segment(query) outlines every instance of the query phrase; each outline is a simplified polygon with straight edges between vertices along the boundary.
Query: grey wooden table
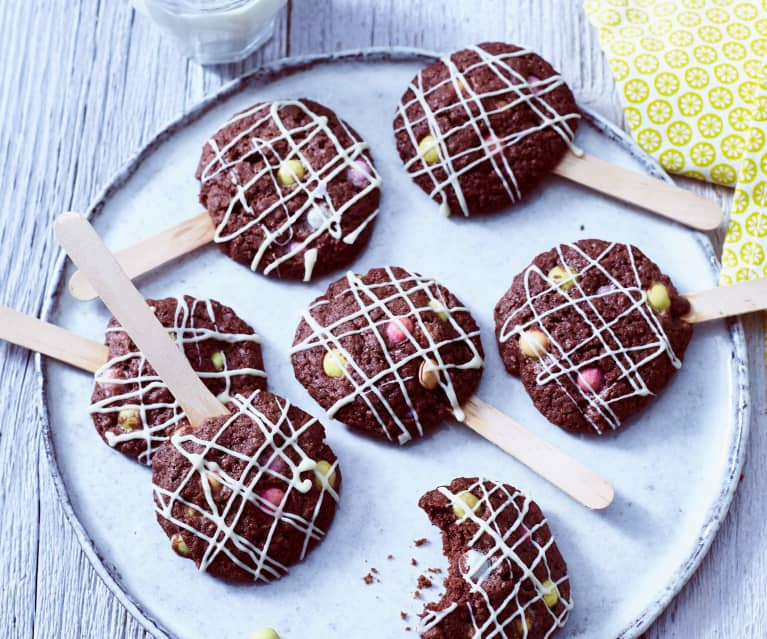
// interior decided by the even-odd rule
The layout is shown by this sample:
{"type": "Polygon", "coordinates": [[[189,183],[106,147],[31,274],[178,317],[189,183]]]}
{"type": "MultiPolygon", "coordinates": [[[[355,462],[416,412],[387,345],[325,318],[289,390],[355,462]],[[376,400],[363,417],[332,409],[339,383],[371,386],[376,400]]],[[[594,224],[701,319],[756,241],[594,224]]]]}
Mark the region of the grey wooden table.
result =
{"type": "MultiPolygon", "coordinates": [[[[172,45],[122,0],[2,0],[0,9],[0,173],[4,187],[0,192],[0,302],[33,314],[40,311],[43,290],[59,251],[51,235],[51,220],[64,209],[82,210],[119,167],[167,121],[239,74],[283,56],[369,46],[404,45],[445,51],[478,41],[500,39],[527,44],[542,53],[565,75],[581,101],[616,122],[622,121],[610,73],[578,0],[292,0],[279,21],[275,37],[262,51],[240,64],[204,69],[182,59],[172,45]]],[[[102,584],[80,550],[58,504],[41,445],[35,402],[33,361],[29,353],[0,342],[0,637],[144,638],[145,633],[102,584]]],[[[750,446],[745,474],[730,513],[707,558],[691,582],[648,633],[648,637],[764,639],[767,635],[767,501],[760,472],[767,462],[763,341],[758,318],[746,319],[752,370],[753,412],[750,446]]],[[[728,193],[692,184],[727,204],[728,193]]]]}

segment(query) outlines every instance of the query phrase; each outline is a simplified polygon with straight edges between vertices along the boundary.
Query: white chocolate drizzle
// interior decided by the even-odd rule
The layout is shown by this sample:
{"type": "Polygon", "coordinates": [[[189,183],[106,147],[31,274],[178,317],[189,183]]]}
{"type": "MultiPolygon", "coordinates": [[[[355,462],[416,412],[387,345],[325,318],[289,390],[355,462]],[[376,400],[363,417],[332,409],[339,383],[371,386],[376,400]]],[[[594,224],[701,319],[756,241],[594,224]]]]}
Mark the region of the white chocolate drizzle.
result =
{"type": "Polygon", "coordinates": [[[449,55],[442,58],[441,62],[448,70],[449,76],[428,89],[423,86],[423,74],[419,73],[409,87],[412,97],[407,102],[401,101],[398,106],[398,113],[404,125],[395,129],[395,134],[406,132],[412,146],[416,151],[415,156],[404,164],[406,169],[413,177],[428,176],[433,185],[430,197],[441,202],[440,211],[443,215],[450,215],[447,193],[452,190],[464,216],[469,216],[470,212],[460,178],[488,160],[512,203],[521,199],[523,194],[506,151],[530,135],[546,129],[554,130],[576,154],[583,153],[573,145],[575,129],[569,122],[581,118],[577,113],[559,113],[546,99],[547,94],[566,84],[562,76],[556,74],[544,79],[528,78],[516,71],[507,61],[533,53],[523,48],[513,52],[494,54],[479,46],[473,46],[468,49],[477,54],[479,60],[461,71],[449,55]],[[528,107],[539,119],[536,126],[500,138],[494,131],[489,118],[521,107],[528,107]],[[416,136],[415,128],[424,123],[428,124],[429,134],[435,139],[440,161],[428,165],[418,151],[421,140],[416,136]],[[478,93],[472,85],[470,78],[473,73],[487,68],[504,85],[500,88],[478,93]],[[448,140],[465,132],[471,131],[480,139],[477,146],[467,148],[451,156],[448,150],[448,140]],[[456,107],[462,108],[468,117],[467,121],[446,131],[441,130],[440,122],[456,107]],[[436,93],[443,94],[448,86],[453,88],[459,100],[434,109],[429,100],[436,93]],[[424,115],[411,119],[407,113],[419,106],[424,115]],[[474,155],[478,157],[460,167],[463,158],[474,155]],[[446,174],[446,180],[437,176],[438,169],[446,174]],[[487,105],[497,97],[494,108],[487,105]]]}
{"type": "MultiPolygon", "coordinates": [[[[675,353],[658,316],[649,305],[640,277],[632,246],[627,244],[609,243],[599,255],[592,257],[576,244],[560,244],[556,248],[561,264],[573,267],[564,256],[564,248],[576,253],[586,264],[571,281],[573,287],[566,291],[533,264],[524,271],[525,302],[504,320],[499,335],[500,342],[516,339],[527,329],[541,330],[547,337],[551,346],[537,361],[540,368],[535,381],[540,386],[555,382],[577,407],[581,398],[606,423],[614,430],[620,427],[621,421],[611,406],[634,397],[652,395],[642,375],[642,369],[656,358],[666,357],[677,370],[683,363],[675,353]],[[550,316],[569,309],[573,321],[582,321],[589,329],[588,337],[578,343],[565,347],[553,338],[550,316]],[[606,358],[611,358],[620,374],[596,393],[582,389],[577,382],[579,371],[606,358]],[[631,269],[633,285],[626,286],[602,265],[601,261],[613,250],[625,250],[631,269]],[[619,337],[620,325],[630,317],[632,321],[643,321],[655,338],[644,344],[624,346],[619,337]],[[603,297],[620,296],[627,302],[624,310],[608,321],[598,313],[594,303],[603,297]],[[596,271],[609,282],[591,294],[587,294],[580,284],[589,271],[596,271]],[[578,350],[598,344],[600,352],[596,357],[582,361],[577,360],[578,350]],[[549,308],[538,308],[537,301],[545,297],[550,300],[552,294],[560,301],[549,308]],[[530,285],[533,278],[538,282],[544,282],[546,286],[540,293],[532,294],[530,285]],[[628,383],[628,393],[614,392],[618,383],[628,383]],[[519,317],[529,312],[532,318],[519,324],[519,317]],[[569,379],[573,384],[565,385],[564,379],[569,379]],[[572,396],[573,387],[579,396],[572,396]]],[[[582,411],[583,416],[594,428],[597,433],[602,434],[602,423],[588,411],[582,411]]]]}
{"type": "Polygon", "coordinates": [[[277,421],[272,421],[254,402],[261,391],[256,391],[249,396],[235,395],[231,400],[235,408],[211,439],[202,439],[193,431],[173,434],[169,442],[189,463],[189,470],[172,492],[153,483],[156,513],[179,529],[202,540],[207,547],[199,563],[199,570],[205,572],[212,562],[222,555],[257,581],[268,582],[286,575],[289,567],[272,558],[268,553],[279,524],[292,527],[304,536],[299,561],[306,556],[311,542],[321,542],[326,532],[318,527],[316,521],[326,500],[338,501],[339,495],[329,480],[339,468],[335,460],[326,475],[314,473],[314,479],[301,478],[301,474],[315,470],[318,460],[311,459],[301,446],[300,439],[317,421],[304,413],[308,418],[303,424],[294,423],[289,414],[291,403],[287,400],[270,394],[278,404],[280,413],[277,421]],[[241,415],[248,416],[265,440],[251,456],[222,445],[218,440],[241,415]],[[260,544],[239,533],[238,524],[248,503],[272,519],[269,531],[260,544]],[[320,485],[320,492],[310,518],[306,518],[288,507],[293,492],[307,494],[316,480],[320,485]],[[274,505],[257,492],[261,480],[277,478],[286,484],[280,505],[274,505]],[[173,515],[174,506],[180,506],[184,510],[189,509],[214,527],[214,532],[208,534],[173,515]],[[213,452],[230,456],[246,465],[237,464],[239,476],[232,476],[208,456],[213,452]],[[182,497],[183,490],[191,482],[202,482],[205,504],[198,504],[182,497]],[[215,501],[210,479],[211,475],[229,492],[225,504],[215,501]],[[191,452],[191,448],[200,448],[203,452],[191,452]],[[289,453],[298,458],[295,462],[289,453]]]}
{"type": "MultiPolygon", "coordinates": [[[[167,432],[186,418],[176,398],[168,402],[150,402],[147,398],[149,393],[167,389],[164,383],[152,368],[142,352],[136,350],[112,358],[95,372],[95,384],[109,390],[109,395],[89,406],[90,414],[118,414],[123,410],[137,410],[141,426],[132,431],[116,433],[110,430],[105,432],[107,443],[113,447],[128,442],[138,440],[144,442],[145,448],[137,458],[141,463],[149,465],[156,449],[167,440],[167,432]],[[138,374],[128,378],[116,376],[119,366],[133,359],[138,360],[138,374]],[[161,411],[167,411],[169,416],[163,421],[150,425],[150,411],[154,417],[161,411]]],[[[218,321],[211,300],[194,299],[190,305],[184,297],[176,297],[173,325],[166,327],[170,338],[174,340],[183,354],[188,346],[199,348],[200,343],[210,340],[231,344],[244,343],[261,343],[258,334],[221,332],[217,327],[218,321]],[[195,325],[195,314],[199,306],[203,306],[213,328],[195,325]]],[[[218,398],[228,402],[234,376],[252,376],[254,384],[260,384],[259,380],[267,378],[263,370],[252,368],[229,368],[225,352],[221,350],[223,369],[196,373],[204,382],[218,380],[224,381],[225,386],[218,398]]],[[[125,333],[121,326],[107,327],[106,333],[125,333]]]]}
{"type": "Polygon", "coordinates": [[[326,326],[321,325],[313,313],[318,307],[336,302],[332,299],[319,299],[302,314],[312,333],[291,348],[291,355],[321,346],[327,352],[338,350],[345,360],[343,375],[354,389],[326,411],[331,420],[341,408],[359,399],[363,401],[375,418],[387,439],[403,444],[424,432],[422,423],[406,385],[413,376],[403,376],[401,369],[412,361],[428,363],[438,375],[438,383],[458,420],[462,422],[463,414],[450,373],[456,371],[482,368],[483,362],[479,349],[473,340],[479,337],[479,329],[467,332],[456,319],[456,315],[469,312],[467,308],[460,306],[449,307],[436,281],[417,274],[408,273],[398,278],[391,267],[384,267],[387,278],[383,282],[366,283],[363,278],[351,272],[346,275],[348,288],[338,296],[352,295],[356,303],[356,311],[326,326]],[[366,374],[364,364],[356,361],[346,346],[353,338],[373,333],[385,364],[372,378],[366,374]],[[438,341],[430,334],[422,314],[435,311],[429,305],[417,306],[413,299],[418,292],[424,292],[429,299],[438,301],[455,333],[455,337],[438,341]],[[412,347],[412,353],[395,360],[386,339],[385,328],[388,322],[395,322],[412,347]],[[395,300],[404,300],[409,310],[408,315],[429,343],[423,347],[398,319],[401,315],[393,312],[390,307],[395,300]],[[390,385],[396,385],[408,408],[408,416],[413,422],[411,428],[387,399],[383,389],[390,385]],[[467,348],[470,356],[465,362],[453,363],[444,361],[441,352],[455,344],[462,344],[467,348]],[[395,293],[380,295],[379,291],[393,286],[395,293]],[[364,324],[361,328],[351,329],[351,323],[364,324]],[[396,424],[396,432],[391,431],[389,420],[396,424]],[[373,319],[373,310],[379,318],[373,319]]]}
{"type": "MultiPolygon", "coordinates": [[[[510,636],[525,639],[531,635],[526,619],[532,606],[536,605],[536,615],[544,609],[552,622],[543,639],[547,639],[564,626],[573,607],[572,598],[566,600],[562,593],[564,584],[568,582],[567,573],[556,579],[549,564],[549,551],[555,544],[552,534],[541,545],[535,535],[547,527],[546,519],[541,514],[541,520],[530,529],[524,522],[533,501],[523,493],[508,485],[484,479],[477,479],[467,490],[479,499],[477,506],[470,510],[461,499],[460,493],[452,493],[446,485],[438,488],[451,504],[462,509],[467,515],[456,523],[460,526],[474,524],[478,528],[469,541],[468,561],[458,568],[469,592],[478,595],[484,605],[475,608],[472,598],[468,599],[467,606],[473,632],[468,635],[475,639],[505,639],[510,636]],[[514,566],[521,575],[502,602],[493,602],[485,588],[486,579],[505,568],[510,575],[514,566]],[[524,544],[526,552],[531,546],[535,551],[533,561],[527,562],[519,555],[524,544]],[[546,605],[544,597],[552,592],[557,593],[557,602],[551,607],[546,605]],[[506,529],[498,522],[503,515],[505,519],[511,514],[514,522],[506,529]],[[500,499],[498,506],[492,503],[500,499]]],[[[454,602],[442,610],[426,610],[418,630],[421,636],[460,607],[454,602]]],[[[536,619],[529,619],[533,625],[536,619]]]]}
{"type": "Polygon", "coordinates": [[[308,104],[299,99],[257,104],[232,118],[224,127],[249,119],[253,120],[222,148],[213,137],[207,143],[215,156],[201,171],[202,184],[224,172],[228,175],[235,190],[223,218],[215,230],[214,239],[215,243],[227,243],[258,226],[264,237],[249,267],[254,271],[261,269],[267,275],[296,256],[304,255],[305,281],[310,281],[317,260],[328,256],[318,255],[316,241],[326,234],[347,244],[353,244],[378,214],[377,208],[354,228],[345,232],[342,225],[344,217],[353,207],[381,187],[381,178],[364,152],[369,148],[339,117],[338,122],[350,141],[347,145],[332,131],[326,116],[315,113],[308,104]],[[333,202],[327,186],[334,181],[345,179],[348,171],[355,171],[355,194],[343,202],[333,202]],[[290,185],[283,185],[278,178],[279,167],[288,160],[298,160],[306,173],[290,185]],[[325,140],[335,148],[332,157],[319,167],[306,153],[316,142],[325,140]],[[311,119],[308,124],[290,128],[280,115],[281,109],[293,106],[311,119]],[[263,209],[255,209],[249,192],[259,186],[274,195],[263,209]],[[237,165],[245,161],[257,164],[256,172],[242,183],[237,165]],[[232,215],[238,208],[252,218],[240,227],[231,228],[232,215]],[[259,138],[258,130],[272,123],[280,133],[275,137],[259,138]],[[276,246],[283,252],[267,265],[259,266],[266,252],[276,246]],[[303,240],[294,240],[297,225],[303,225],[307,232],[303,240]],[[247,154],[236,155],[236,146],[249,141],[247,154]],[[303,202],[292,211],[288,205],[303,198],[303,202]]]}

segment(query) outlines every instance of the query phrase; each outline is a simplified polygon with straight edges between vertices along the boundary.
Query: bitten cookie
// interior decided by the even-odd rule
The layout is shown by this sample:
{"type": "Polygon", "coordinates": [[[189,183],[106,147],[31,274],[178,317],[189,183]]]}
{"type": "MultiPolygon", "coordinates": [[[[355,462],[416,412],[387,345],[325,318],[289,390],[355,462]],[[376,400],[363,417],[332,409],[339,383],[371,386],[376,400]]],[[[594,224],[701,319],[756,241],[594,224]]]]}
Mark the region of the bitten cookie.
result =
{"type": "Polygon", "coordinates": [[[402,444],[423,434],[452,413],[462,419],[461,404],[473,394],[480,381],[483,364],[483,354],[478,327],[470,313],[452,293],[435,281],[399,267],[372,268],[365,276],[350,273],[330,285],[327,292],[310,305],[297,329],[291,354],[295,376],[328,414],[355,429],[385,440],[402,444]]]}
{"type": "Polygon", "coordinates": [[[158,522],[170,539],[172,548],[180,556],[193,560],[200,570],[222,579],[237,582],[269,582],[287,574],[289,566],[302,560],[323,539],[335,515],[341,481],[341,475],[336,456],[325,442],[325,430],[318,421],[286,400],[265,391],[257,391],[248,397],[240,395],[232,398],[230,415],[208,419],[198,427],[180,429],[157,451],[152,462],[154,498],[158,522]]]}
{"type": "Polygon", "coordinates": [[[508,371],[520,377],[538,410],[553,423],[570,431],[599,434],[619,428],[626,419],[643,409],[666,385],[680,366],[693,329],[682,317],[690,310],[689,302],[678,294],[670,279],[636,247],[594,239],[560,245],[536,257],[531,265],[514,278],[512,286],[495,307],[496,335],[501,356],[508,371]]]}
{"type": "Polygon", "coordinates": [[[400,101],[393,124],[398,152],[409,174],[427,194],[441,205],[443,214],[460,213],[466,216],[494,211],[520,200],[542,177],[555,167],[572,142],[580,116],[570,89],[549,63],[536,54],[511,44],[495,42],[481,44],[452,54],[426,67],[414,78],[400,101]]]}
{"type": "Polygon", "coordinates": [[[438,602],[426,604],[418,634],[425,639],[468,639],[472,637],[502,637],[526,639],[547,639],[565,624],[573,606],[566,563],[559,551],[544,515],[536,503],[512,486],[484,479],[456,478],[447,486],[441,486],[425,494],[418,502],[431,522],[441,530],[444,552],[450,562],[444,595],[438,602]]]}
{"type": "MultiPolygon", "coordinates": [[[[144,356],[116,320],[112,319],[107,326],[105,343],[108,348],[108,362],[97,371],[89,410],[96,428],[105,442],[122,453],[148,465],[158,446],[164,442],[185,417],[180,406],[144,356]]],[[[266,382],[259,338],[251,327],[237,316],[232,309],[213,300],[201,300],[186,296],[146,301],[154,310],[157,317],[210,390],[224,400],[237,393],[248,394],[257,389],[266,389],[266,382]]]]}
{"type": "Polygon", "coordinates": [[[367,145],[353,129],[328,108],[306,99],[259,103],[235,115],[205,144],[196,174],[201,183],[200,201],[209,213],[216,227],[214,240],[229,257],[267,275],[306,281],[350,263],[368,240],[379,205],[381,180],[375,168],[367,145]]]}

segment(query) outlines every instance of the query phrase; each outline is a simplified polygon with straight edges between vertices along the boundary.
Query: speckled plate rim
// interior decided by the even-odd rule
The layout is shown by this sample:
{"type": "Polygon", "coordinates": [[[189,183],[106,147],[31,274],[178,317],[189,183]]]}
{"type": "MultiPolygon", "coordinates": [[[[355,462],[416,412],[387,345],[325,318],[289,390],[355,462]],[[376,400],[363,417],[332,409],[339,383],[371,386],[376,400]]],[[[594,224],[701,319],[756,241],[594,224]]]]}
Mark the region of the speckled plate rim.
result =
{"type": "MultiPolygon", "coordinates": [[[[745,337],[740,321],[732,321],[727,325],[733,348],[731,367],[735,385],[731,400],[736,422],[730,442],[726,476],[718,497],[709,509],[699,534],[687,551],[686,557],[667,584],[659,590],[651,603],[619,633],[616,639],[635,639],[645,631],[682,589],[703,560],[728,511],[737,486],[744,461],[750,423],[750,400],[745,337]]],[[[248,86],[267,83],[283,75],[304,71],[316,65],[348,61],[432,61],[441,55],[432,51],[403,47],[386,47],[342,51],[337,53],[285,58],[267,65],[230,82],[215,94],[203,100],[165,126],[117,172],[88,208],[87,215],[90,220],[100,213],[115,191],[122,188],[145,159],[161,144],[190,123],[198,119],[227,98],[248,86]]],[[[39,388],[38,417],[43,428],[43,443],[51,475],[60,503],[82,549],[101,580],[145,630],[157,637],[170,639],[174,636],[155,618],[144,609],[123,586],[120,571],[102,556],[74,511],[58,464],[48,411],[47,384],[47,369],[39,352],[34,359],[39,388]]],[[[656,161],[635,144],[628,135],[593,111],[580,105],[581,112],[588,123],[627,151],[648,174],[668,182],[674,182],[656,161]]],[[[49,318],[65,285],[63,277],[66,257],[63,252],[59,255],[46,290],[41,316],[45,321],[49,318]]],[[[709,239],[701,233],[691,231],[704,252],[714,273],[719,274],[720,264],[709,239]]]]}

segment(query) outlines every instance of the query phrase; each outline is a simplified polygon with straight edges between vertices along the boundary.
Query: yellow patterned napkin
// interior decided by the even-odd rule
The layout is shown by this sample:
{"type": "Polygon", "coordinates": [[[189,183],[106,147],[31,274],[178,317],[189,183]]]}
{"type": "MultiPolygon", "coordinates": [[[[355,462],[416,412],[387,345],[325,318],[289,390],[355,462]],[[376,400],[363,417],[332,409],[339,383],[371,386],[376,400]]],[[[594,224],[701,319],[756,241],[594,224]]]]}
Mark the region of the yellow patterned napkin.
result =
{"type": "Polygon", "coordinates": [[[585,10],[595,27],[619,88],[627,122],[637,143],[660,162],[667,171],[736,188],[723,254],[721,284],[767,276],[767,135],[767,0],[585,0],[585,10]]]}

